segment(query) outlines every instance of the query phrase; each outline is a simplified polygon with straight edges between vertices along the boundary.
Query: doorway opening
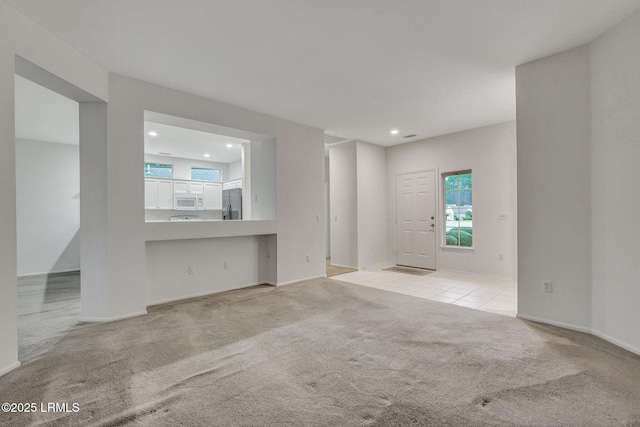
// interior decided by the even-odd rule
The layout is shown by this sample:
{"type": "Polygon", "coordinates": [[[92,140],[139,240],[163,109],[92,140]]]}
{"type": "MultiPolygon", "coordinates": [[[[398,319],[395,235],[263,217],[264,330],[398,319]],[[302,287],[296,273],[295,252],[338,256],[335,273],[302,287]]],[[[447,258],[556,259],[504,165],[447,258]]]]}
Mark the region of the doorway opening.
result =
{"type": "Polygon", "coordinates": [[[59,337],[80,322],[80,170],[79,147],[79,103],[42,86],[31,80],[15,74],[15,136],[16,190],[17,277],[18,291],[18,354],[21,361],[31,360],[46,351],[51,340],[59,337]]]}

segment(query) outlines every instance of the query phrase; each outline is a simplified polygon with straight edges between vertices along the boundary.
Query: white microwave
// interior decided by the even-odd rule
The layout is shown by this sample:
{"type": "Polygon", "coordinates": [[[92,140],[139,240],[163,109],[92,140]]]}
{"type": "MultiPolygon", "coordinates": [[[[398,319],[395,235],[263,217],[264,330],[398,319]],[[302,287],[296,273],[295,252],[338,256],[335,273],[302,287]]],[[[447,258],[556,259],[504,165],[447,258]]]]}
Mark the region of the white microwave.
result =
{"type": "Polygon", "coordinates": [[[184,194],[174,194],[174,210],[200,210],[204,209],[203,195],[197,194],[186,193],[184,194]]]}

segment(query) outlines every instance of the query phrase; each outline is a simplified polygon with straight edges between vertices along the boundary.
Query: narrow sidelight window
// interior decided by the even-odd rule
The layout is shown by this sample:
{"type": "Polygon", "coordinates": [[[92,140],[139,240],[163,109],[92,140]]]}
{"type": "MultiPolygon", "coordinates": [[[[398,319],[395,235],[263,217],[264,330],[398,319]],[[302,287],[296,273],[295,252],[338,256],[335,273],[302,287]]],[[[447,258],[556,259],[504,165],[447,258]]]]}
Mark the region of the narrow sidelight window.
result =
{"type": "Polygon", "coordinates": [[[445,246],[468,247],[473,247],[473,220],[472,197],[472,174],[471,170],[443,173],[444,201],[445,234],[444,239],[445,246]]]}

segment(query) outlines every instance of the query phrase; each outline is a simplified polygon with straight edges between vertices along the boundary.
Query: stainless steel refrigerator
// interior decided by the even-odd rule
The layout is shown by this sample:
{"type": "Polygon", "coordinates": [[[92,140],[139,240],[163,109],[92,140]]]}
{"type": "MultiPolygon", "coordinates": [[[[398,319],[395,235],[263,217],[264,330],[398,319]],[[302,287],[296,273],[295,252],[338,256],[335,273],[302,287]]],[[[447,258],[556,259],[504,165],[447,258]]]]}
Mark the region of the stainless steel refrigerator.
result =
{"type": "Polygon", "coordinates": [[[223,190],[222,201],[223,210],[222,212],[223,220],[235,220],[242,219],[242,189],[230,189],[228,190],[223,190]]]}

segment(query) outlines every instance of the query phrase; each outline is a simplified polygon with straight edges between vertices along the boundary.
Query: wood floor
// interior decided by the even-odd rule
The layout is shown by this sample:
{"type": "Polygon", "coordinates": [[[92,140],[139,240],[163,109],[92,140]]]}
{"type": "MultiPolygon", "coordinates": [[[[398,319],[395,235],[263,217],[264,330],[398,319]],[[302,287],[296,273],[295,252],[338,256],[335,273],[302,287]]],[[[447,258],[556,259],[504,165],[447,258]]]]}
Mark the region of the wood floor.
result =
{"type": "Polygon", "coordinates": [[[80,272],[74,272],[22,277],[18,277],[18,344],[19,360],[24,363],[40,355],[49,349],[51,344],[60,339],[72,328],[80,323],[80,272]]]}

